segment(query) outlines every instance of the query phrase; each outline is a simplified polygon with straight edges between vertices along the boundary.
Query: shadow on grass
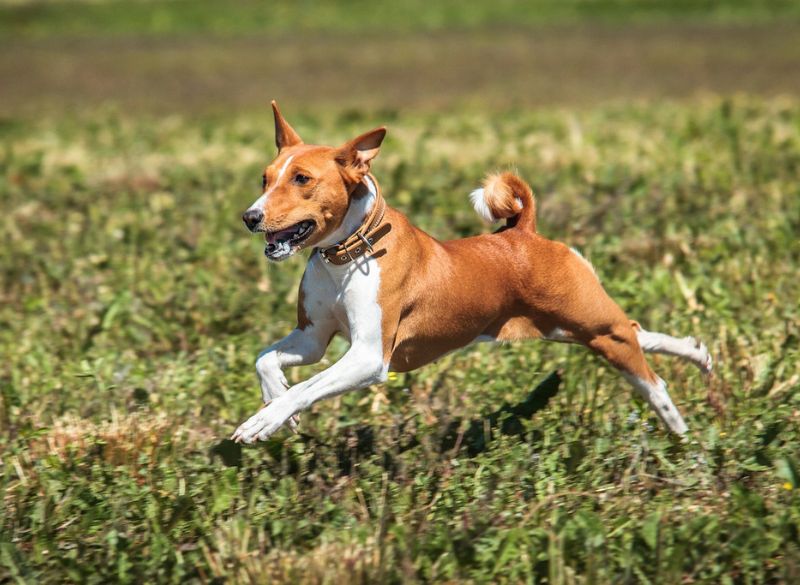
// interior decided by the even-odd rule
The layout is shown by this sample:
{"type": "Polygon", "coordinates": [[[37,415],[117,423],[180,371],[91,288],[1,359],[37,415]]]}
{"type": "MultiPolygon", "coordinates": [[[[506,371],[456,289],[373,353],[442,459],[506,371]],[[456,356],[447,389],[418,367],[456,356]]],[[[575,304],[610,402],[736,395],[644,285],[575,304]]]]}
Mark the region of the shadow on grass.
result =
{"type": "MultiPolygon", "coordinates": [[[[522,436],[525,432],[524,421],[546,407],[552,397],[557,394],[562,378],[560,371],[554,371],[541,382],[521,401],[515,404],[505,404],[499,409],[485,416],[469,419],[456,419],[450,422],[438,440],[438,452],[453,451],[453,456],[463,450],[472,458],[488,449],[492,437],[497,434],[522,436]]],[[[375,439],[377,429],[367,424],[361,424],[351,429],[346,436],[338,437],[335,443],[322,442],[316,437],[302,433],[298,436],[306,448],[317,454],[322,450],[334,450],[340,472],[344,475],[349,474],[355,462],[379,454],[375,439]]],[[[218,456],[224,465],[230,467],[240,467],[243,461],[242,446],[226,438],[209,449],[212,458],[218,456]]],[[[409,440],[391,451],[382,450],[382,464],[388,471],[394,467],[394,457],[419,445],[419,441],[413,434],[409,440]]],[[[275,462],[286,461],[287,453],[283,440],[273,439],[266,442],[263,447],[275,462]]],[[[289,456],[289,473],[297,472],[298,464],[294,456],[289,456]]],[[[317,459],[323,459],[322,455],[315,455],[309,465],[315,468],[317,459]]],[[[531,433],[530,440],[534,441],[539,439],[538,433],[531,433]]],[[[401,436],[406,422],[398,430],[401,436]]]]}
{"type": "Polygon", "coordinates": [[[512,405],[506,403],[498,410],[484,417],[471,419],[463,433],[458,430],[463,427],[461,418],[451,422],[442,437],[440,445],[440,452],[455,449],[457,453],[461,448],[465,448],[470,458],[486,450],[489,442],[496,431],[503,435],[523,435],[525,431],[523,420],[529,419],[536,413],[546,407],[550,400],[558,391],[562,378],[560,371],[554,371],[535,387],[524,400],[512,405]]]}

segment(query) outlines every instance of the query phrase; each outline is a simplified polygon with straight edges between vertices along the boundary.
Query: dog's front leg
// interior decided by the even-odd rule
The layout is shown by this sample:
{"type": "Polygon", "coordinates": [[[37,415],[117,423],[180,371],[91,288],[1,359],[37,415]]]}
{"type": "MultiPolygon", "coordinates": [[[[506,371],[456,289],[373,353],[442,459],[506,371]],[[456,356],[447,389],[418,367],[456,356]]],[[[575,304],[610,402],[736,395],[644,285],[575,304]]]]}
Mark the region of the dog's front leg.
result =
{"type": "Polygon", "coordinates": [[[322,359],[333,332],[312,325],[304,329],[296,328],[289,335],[263,350],[259,355],[256,361],[256,368],[262,391],[262,399],[266,405],[290,388],[282,368],[317,363],[322,359]]]}
{"type": "Polygon", "coordinates": [[[321,399],[384,381],[387,377],[388,367],[384,362],[379,348],[354,345],[348,351],[337,363],[306,381],[292,387],[288,391],[274,399],[268,406],[262,409],[239,427],[231,438],[237,442],[252,443],[258,440],[265,440],[275,432],[295,414],[321,399]]]}

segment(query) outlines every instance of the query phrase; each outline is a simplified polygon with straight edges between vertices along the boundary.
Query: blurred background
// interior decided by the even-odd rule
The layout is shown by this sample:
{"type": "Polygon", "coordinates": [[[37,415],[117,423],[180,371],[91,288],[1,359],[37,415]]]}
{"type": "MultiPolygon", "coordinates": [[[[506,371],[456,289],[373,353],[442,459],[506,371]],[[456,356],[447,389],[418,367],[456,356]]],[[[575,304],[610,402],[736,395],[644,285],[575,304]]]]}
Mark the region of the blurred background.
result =
{"type": "Polygon", "coordinates": [[[439,109],[460,105],[494,108],[521,106],[579,105],[630,98],[684,98],[703,92],[796,93],[800,87],[800,2],[774,0],[491,0],[408,0],[276,1],[236,0],[2,0],[0,10],[0,115],[35,114],[45,108],[60,110],[85,109],[108,103],[127,109],[157,112],[222,112],[261,107],[274,97],[298,108],[416,108],[439,109]]]}

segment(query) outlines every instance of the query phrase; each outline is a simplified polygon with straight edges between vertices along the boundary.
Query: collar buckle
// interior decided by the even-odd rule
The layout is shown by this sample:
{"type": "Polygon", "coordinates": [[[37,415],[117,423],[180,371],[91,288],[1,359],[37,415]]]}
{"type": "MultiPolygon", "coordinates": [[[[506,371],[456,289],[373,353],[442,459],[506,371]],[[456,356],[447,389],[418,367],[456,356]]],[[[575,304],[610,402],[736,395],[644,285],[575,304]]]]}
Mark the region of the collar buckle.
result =
{"type": "Polygon", "coordinates": [[[374,251],[370,240],[368,240],[360,231],[355,235],[357,235],[359,239],[363,242],[366,247],[371,253],[374,251]]]}

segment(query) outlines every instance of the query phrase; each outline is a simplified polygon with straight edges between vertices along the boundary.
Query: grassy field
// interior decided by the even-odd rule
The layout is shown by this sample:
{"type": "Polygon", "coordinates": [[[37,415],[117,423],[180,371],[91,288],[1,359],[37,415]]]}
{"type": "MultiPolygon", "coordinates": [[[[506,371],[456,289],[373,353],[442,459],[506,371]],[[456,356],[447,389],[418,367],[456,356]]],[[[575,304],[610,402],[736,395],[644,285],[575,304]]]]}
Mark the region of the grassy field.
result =
{"type": "MultiPolygon", "coordinates": [[[[303,417],[299,436],[282,432],[263,446],[241,449],[223,439],[260,404],[252,363],[259,349],[291,329],[302,260],[266,267],[259,240],[244,233],[238,214],[258,194],[260,167],[272,154],[271,119],[266,111],[222,118],[135,117],[111,111],[6,123],[1,127],[0,386],[3,511],[0,532],[0,563],[11,580],[97,582],[423,582],[436,581],[588,583],[618,582],[715,583],[796,582],[800,575],[800,431],[799,356],[800,102],[789,99],[707,99],[684,104],[600,106],[579,111],[554,109],[488,115],[465,110],[439,115],[391,113],[335,116],[287,111],[302,135],[330,144],[384,121],[391,130],[375,171],[390,201],[439,237],[457,237],[483,230],[465,196],[487,170],[513,166],[536,187],[541,232],[577,246],[593,261],[604,283],[630,315],[651,328],[706,339],[718,363],[708,388],[694,369],[675,360],[652,359],[692,429],[685,445],[668,437],[618,376],[582,349],[536,343],[470,348],[387,384],[317,405],[303,417]]],[[[302,368],[289,374],[297,382],[315,368],[302,368]]],[[[328,363],[345,349],[337,339],[328,363]]]]}
{"type": "MultiPolygon", "coordinates": [[[[335,3],[186,0],[0,1],[0,583],[109,582],[294,583],[800,583],[800,44],[800,4],[780,1],[580,0],[402,2],[350,0],[335,3]],[[707,386],[692,366],[662,357],[651,358],[692,430],[686,443],[671,439],[618,375],[581,348],[541,343],[469,347],[417,372],[392,377],[387,384],[321,403],[303,415],[298,436],[282,430],[266,444],[242,449],[225,439],[261,402],[253,365],[258,351],[293,328],[302,259],[267,267],[261,240],[246,233],[239,216],[259,193],[261,169],[273,154],[271,97],[308,141],[336,143],[383,123],[390,131],[374,170],[390,203],[441,239],[484,231],[466,196],[489,170],[515,168],[535,187],[541,233],[581,249],[624,309],[647,328],[704,339],[715,356],[715,374],[707,386]]],[[[347,347],[337,338],[323,364],[286,372],[294,383],[333,362],[347,347]]]]}
{"type": "Polygon", "coordinates": [[[337,111],[361,109],[440,112],[451,108],[498,109],[562,106],[585,107],[600,102],[663,99],[693,99],[699,94],[757,93],[764,95],[800,94],[800,24],[745,26],[699,23],[690,25],[618,24],[555,27],[535,30],[517,28],[398,33],[373,31],[359,35],[357,44],[346,34],[303,34],[243,35],[231,38],[167,36],[151,39],[125,37],[0,41],[0,78],[12,81],[0,88],[0,116],[16,118],[21,112],[36,118],[44,111],[62,113],[112,105],[132,112],[193,115],[222,115],[265,107],[272,97],[297,109],[337,111]]]}
{"type": "Polygon", "coordinates": [[[728,94],[742,92],[771,96],[800,93],[800,3],[768,0],[447,0],[443,1],[343,0],[338,2],[175,0],[0,0],[0,91],[0,118],[38,117],[45,111],[64,114],[113,104],[130,112],[201,115],[258,109],[274,98],[306,110],[423,110],[436,112],[455,107],[502,109],[565,105],[583,107],[597,102],[693,98],[702,93],[728,94]]]}
{"type": "Polygon", "coordinates": [[[388,30],[401,32],[450,30],[454,28],[471,30],[499,26],[538,26],[560,24],[584,24],[589,21],[608,23],[631,23],[700,22],[749,25],[800,20],[800,5],[789,0],[498,0],[489,3],[478,0],[443,0],[433,3],[422,0],[343,0],[326,2],[279,0],[232,0],[223,3],[212,0],[0,0],[0,34],[20,38],[142,35],[150,37],[207,34],[217,36],[290,32],[361,32],[367,30],[388,30]]]}

